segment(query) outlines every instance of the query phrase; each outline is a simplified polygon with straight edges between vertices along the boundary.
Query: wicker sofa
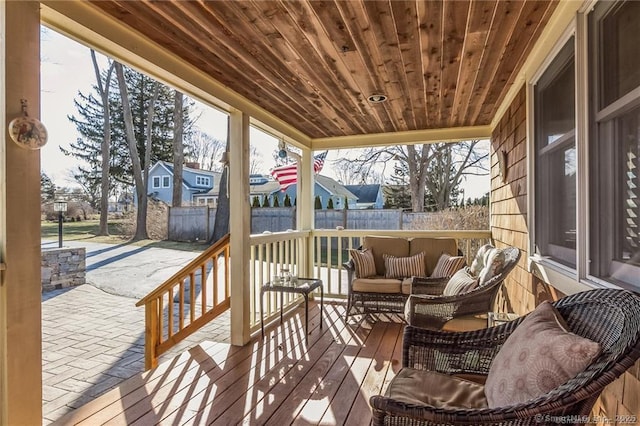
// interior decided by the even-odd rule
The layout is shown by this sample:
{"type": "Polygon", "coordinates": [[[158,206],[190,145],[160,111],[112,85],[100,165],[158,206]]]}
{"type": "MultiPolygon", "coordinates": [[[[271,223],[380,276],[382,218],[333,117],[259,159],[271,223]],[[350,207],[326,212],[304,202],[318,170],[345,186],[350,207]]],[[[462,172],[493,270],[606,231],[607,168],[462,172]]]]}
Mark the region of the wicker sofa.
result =
{"type": "Polygon", "coordinates": [[[399,258],[408,257],[424,252],[425,269],[427,277],[433,271],[441,255],[445,253],[454,256],[458,253],[456,240],[451,238],[428,238],[424,237],[408,238],[376,236],[365,236],[361,247],[366,250],[371,250],[373,254],[376,272],[376,276],[364,278],[356,277],[353,259],[343,265],[348,272],[348,297],[346,317],[356,314],[381,313],[403,313],[406,300],[411,293],[412,277],[408,277],[404,279],[392,278],[385,278],[385,267],[384,254],[399,258]]]}

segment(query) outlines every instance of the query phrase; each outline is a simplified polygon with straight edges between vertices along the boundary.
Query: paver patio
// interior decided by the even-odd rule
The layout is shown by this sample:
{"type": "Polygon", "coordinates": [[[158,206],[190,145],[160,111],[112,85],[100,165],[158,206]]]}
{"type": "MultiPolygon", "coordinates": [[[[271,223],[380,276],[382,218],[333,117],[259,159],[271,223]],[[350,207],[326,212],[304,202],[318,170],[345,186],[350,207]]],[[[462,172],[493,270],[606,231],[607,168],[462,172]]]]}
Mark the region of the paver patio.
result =
{"type": "MultiPolygon", "coordinates": [[[[109,294],[90,285],[83,285],[75,288],[44,293],[42,299],[43,407],[43,424],[48,424],[118,385],[126,379],[144,370],[144,309],[135,307],[136,299],[109,294]]],[[[229,343],[229,316],[227,312],[162,356],[159,361],[169,359],[204,340],[229,343]]]]}

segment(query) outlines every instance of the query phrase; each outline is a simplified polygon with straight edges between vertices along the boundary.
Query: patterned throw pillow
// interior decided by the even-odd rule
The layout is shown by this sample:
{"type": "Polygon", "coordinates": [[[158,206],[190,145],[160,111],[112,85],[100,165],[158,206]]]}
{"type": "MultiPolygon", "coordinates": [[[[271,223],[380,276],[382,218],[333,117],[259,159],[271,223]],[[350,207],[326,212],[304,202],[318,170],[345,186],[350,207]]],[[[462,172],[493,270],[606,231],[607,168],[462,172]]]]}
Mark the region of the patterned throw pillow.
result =
{"type": "Polygon", "coordinates": [[[422,252],[410,257],[396,257],[385,254],[383,256],[385,264],[385,278],[403,278],[415,276],[425,276],[425,267],[424,254],[422,252]]]}
{"type": "Polygon", "coordinates": [[[550,391],[565,383],[587,368],[599,354],[601,349],[600,344],[572,333],[562,327],[564,322],[558,311],[548,302],[543,302],[517,327],[506,341],[492,362],[485,386],[485,392],[490,409],[521,403],[533,399],[550,391]]]}
{"type": "Polygon", "coordinates": [[[456,273],[456,272],[464,267],[465,263],[465,258],[462,256],[451,256],[447,253],[443,253],[440,257],[430,277],[435,278],[445,278],[450,277],[456,273]]]}
{"type": "Polygon", "coordinates": [[[376,270],[374,260],[373,251],[368,249],[362,250],[353,249],[349,252],[354,263],[355,269],[355,274],[357,278],[365,278],[372,277],[376,275],[376,270]]]}
{"type": "Polygon", "coordinates": [[[468,292],[472,290],[477,287],[478,282],[477,278],[473,277],[469,272],[469,268],[465,268],[459,270],[450,278],[445,287],[443,291],[443,296],[452,296],[468,292]]]}

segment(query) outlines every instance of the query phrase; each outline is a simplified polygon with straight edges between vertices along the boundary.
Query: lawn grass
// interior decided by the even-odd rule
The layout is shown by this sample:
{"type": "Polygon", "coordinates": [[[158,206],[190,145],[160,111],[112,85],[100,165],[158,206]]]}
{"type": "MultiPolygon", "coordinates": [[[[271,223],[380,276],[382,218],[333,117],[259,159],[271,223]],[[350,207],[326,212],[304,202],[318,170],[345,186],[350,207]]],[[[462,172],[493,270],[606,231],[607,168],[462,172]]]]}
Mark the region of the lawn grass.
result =
{"type": "MultiPolygon", "coordinates": [[[[81,241],[110,244],[118,244],[129,243],[133,245],[163,248],[179,250],[201,252],[209,246],[205,243],[201,242],[179,242],[164,240],[151,240],[129,241],[129,237],[123,235],[122,230],[125,224],[123,220],[112,220],[108,221],[110,236],[97,236],[99,229],[99,220],[87,220],[78,222],[65,222],[63,225],[63,241],[81,241]]],[[[43,240],[58,240],[58,222],[41,221],[41,236],[43,240]]]]}

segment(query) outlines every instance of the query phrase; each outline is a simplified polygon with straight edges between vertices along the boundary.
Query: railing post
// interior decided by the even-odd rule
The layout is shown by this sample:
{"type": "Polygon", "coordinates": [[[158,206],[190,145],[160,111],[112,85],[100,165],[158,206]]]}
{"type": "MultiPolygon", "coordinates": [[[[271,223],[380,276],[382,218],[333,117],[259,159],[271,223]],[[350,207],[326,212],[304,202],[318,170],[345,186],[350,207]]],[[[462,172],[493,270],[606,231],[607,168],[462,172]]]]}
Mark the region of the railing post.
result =
{"type": "Polygon", "coordinates": [[[145,304],[145,370],[149,370],[157,366],[157,347],[159,343],[158,316],[158,299],[154,299],[145,304]]]}

